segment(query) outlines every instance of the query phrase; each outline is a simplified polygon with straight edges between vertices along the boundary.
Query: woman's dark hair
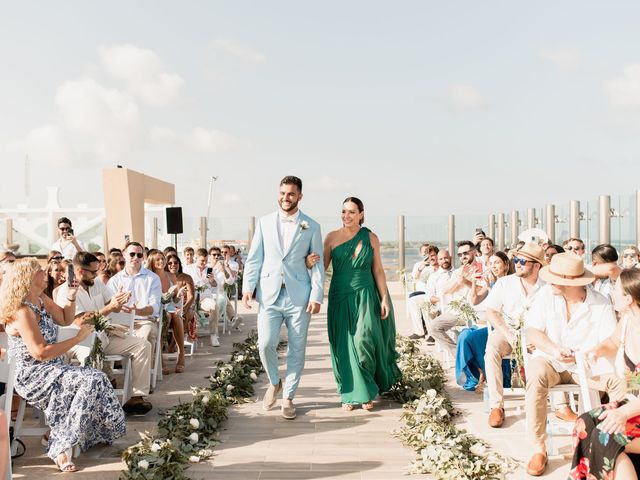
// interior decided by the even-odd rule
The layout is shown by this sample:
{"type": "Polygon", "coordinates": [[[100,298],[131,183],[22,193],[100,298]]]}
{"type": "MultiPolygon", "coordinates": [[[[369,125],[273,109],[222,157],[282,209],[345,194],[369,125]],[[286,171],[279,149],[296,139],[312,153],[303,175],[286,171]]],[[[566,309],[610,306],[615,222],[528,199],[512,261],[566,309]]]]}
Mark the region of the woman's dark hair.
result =
{"type": "Polygon", "coordinates": [[[181,260],[180,259],[177,254],[170,253],[166,255],[165,267],[165,271],[169,272],[169,263],[172,259],[173,260],[177,261],[178,265],[178,274],[179,274],[183,273],[181,260]]]}
{"type": "Polygon", "coordinates": [[[640,269],[629,268],[631,269],[625,269],[620,273],[619,280],[621,284],[622,290],[627,294],[631,296],[636,304],[640,304],[640,269]]]}
{"type": "Polygon", "coordinates": [[[508,255],[501,251],[496,251],[490,256],[495,256],[499,258],[504,264],[506,268],[505,276],[514,273],[514,264],[509,260],[508,255]]]}
{"type": "Polygon", "coordinates": [[[171,253],[173,253],[177,254],[177,250],[172,246],[168,246],[163,249],[163,253],[165,256],[165,257],[171,253]]]}
{"type": "Polygon", "coordinates": [[[45,270],[45,272],[47,279],[47,286],[43,292],[53,300],[53,290],[58,286],[54,284],[55,280],[52,274],[53,270],[57,265],[65,269],[66,265],[63,261],[52,260],[48,264],[45,270]]]}
{"type": "Polygon", "coordinates": [[[557,251],[555,252],[557,253],[565,253],[565,251],[563,247],[559,245],[555,244],[551,244],[546,247],[545,251],[545,253],[547,249],[552,248],[557,251]]]}
{"type": "Polygon", "coordinates": [[[592,260],[601,263],[612,263],[618,261],[618,255],[616,249],[612,245],[608,244],[601,244],[592,249],[592,260]]]}
{"type": "MultiPolygon", "coordinates": [[[[364,213],[364,205],[362,201],[359,198],[355,197],[347,197],[343,202],[343,204],[349,202],[354,203],[358,207],[359,213],[364,213]]],[[[364,222],[364,215],[363,217],[358,224],[362,225],[364,222]]]]}
{"type": "Polygon", "coordinates": [[[119,272],[117,267],[120,262],[125,263],[122,259],[120,251],[117,249],[113,251],[110,251],[109,256],[107,260],[107,267],[103,271],[104,275],[108,278],[112,277],[119,272]]]}

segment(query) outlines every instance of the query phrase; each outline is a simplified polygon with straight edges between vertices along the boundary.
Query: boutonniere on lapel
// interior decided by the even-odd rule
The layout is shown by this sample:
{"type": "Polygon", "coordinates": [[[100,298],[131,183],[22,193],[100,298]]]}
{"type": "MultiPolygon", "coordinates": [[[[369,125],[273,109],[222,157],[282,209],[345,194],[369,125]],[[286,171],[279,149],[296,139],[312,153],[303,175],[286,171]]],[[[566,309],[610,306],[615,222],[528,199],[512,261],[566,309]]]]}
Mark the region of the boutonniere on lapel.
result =
{"type": "Polygon", "coordinates": [[[300,228],[303,230],[309,229],[310,226],[308,222],[306,221],[301,221],[300,224],[300,228]]]}

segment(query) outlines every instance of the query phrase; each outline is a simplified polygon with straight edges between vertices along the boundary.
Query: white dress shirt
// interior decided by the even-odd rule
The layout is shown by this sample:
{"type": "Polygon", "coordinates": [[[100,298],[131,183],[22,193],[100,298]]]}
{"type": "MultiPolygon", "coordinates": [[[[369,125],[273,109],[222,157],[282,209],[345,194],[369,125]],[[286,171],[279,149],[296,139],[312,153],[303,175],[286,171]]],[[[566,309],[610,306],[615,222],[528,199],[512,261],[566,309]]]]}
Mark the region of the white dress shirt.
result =
{"type": "Polygon", "coordinates": [[[448,310],[447,306],[450,299],[446,299],[444,293],[444,289],[451,279],[454,273],[454,269],[444,270],[440,268],[430,276],[427,283],[425,292],[428,300],[432,297],[437,297],[439,301],[444,300],[445,305],[440,305],[441,313],[443,313],[448,310]]]}
{"type": "Polygon", "coordinates": [[[125,268],[110,279],[107,285],[113,292],[118,292],[121,287],[123,291],[131,292],[131,297],[126,306],[133,307],[134,305],[139,309],[149,306],[153,306],[153,311],[151,315],[145,316],[136,315],[135,319],[146,319],[159,316],[162,295],[162,291],[160,277],[146,268],[142,267],[136,275],[128,275],[125,268]]]}
{"type": "Polygon", "coordinates": [[[426,292],[427,284],[429,278],[435,271],[433,266],[429,265],[424,268],[420,271],[419,268],[424,265],[424,261],[416,262],[412,270],[412,277],[415,281],[415,291],[419,291],[426,292]]]}
{"type": "Polygon", "coordinates": [[[220,269],[213,268],[209,264],[201,271],[196,264],[192,264],[185,267],[183,271],[192,277],[193,280],[196,287],[201,286],[206,286],[205,290],[201,294],[201,298],[211,297],[217,294],[224,294],[224,284],[233,284],[234,280],[233,275],[230,275],[228,279],[225,277],[224,272],[220,269]],[[217,286],[212,287],[207,277],[207,268],[212,268],[212,273],[217,286]]]}
{"type": "Polygon", "coordinates": [[[514,321],[518,320],[521,314],[524,314],[530,307],[536,295],[546,283],[539,278],[539,276],[528,296],[524,288],[522,279],[514,274],[511,274],[498,279],[484,301],[482,302],[485,309],[491,309],[505,315],[504,319],[507,324],[511,325],[510,319],[514,321]]]}
{"type": "MultiPolygon", "coordinates": [[[[76,312],[76,316],[86,312],[93,312],[101,310],[109,303],[113,293],[110,288],[105,285],[101,282],[96,282],[87,289],[78,286],[75,304],[76,312]]],[[[56,298],[56,303],[62,307],[66,306],[68,294],[68,283],[64,282],[58,290],[56,298]]]]}
{"type": "MultiPolygon", "coordinates": [[[[72,260],[78,251],[75,246],[71,241],[59,239],[51,245],[51,250],[59,251],[65,259],[70,259],[72,260]]],[[[84,249],[84,246],[76,238],[76,240],[81,248],[84,249]]]]}
{"type": "MultiPolygon", "coordinates": [[[[576,307],[572,314],[571,319],[567,322],[566,303],[563,296],[554,294],[551,285],[545,285],[540,290],[533,301],[530,309],[525,315],[525,327],[537,329],[546,333],[550,340],[559,346],[577,351],[586,351],[593,348],[612,334],[616,327],[616,318],[611,304],[604,296],[590,288],[586,288],[586,297],[584,302],[576,307]]],[[[567,370],[576,373],[576,364],[566,364],[555,360],[548,354],[536,349],[532,355],[541,356],[551,359],[554,368],[558,373],[567,370]]]]}
{"type": "Polygon", "coordinates": [[[291,244],[297,228],[300,213],[300,209],[296,213],[290,216],[286,216],[283,212],[279,212],[279,219],[277,225],[278,234],[283,253],[287,252],[291,244]]]}

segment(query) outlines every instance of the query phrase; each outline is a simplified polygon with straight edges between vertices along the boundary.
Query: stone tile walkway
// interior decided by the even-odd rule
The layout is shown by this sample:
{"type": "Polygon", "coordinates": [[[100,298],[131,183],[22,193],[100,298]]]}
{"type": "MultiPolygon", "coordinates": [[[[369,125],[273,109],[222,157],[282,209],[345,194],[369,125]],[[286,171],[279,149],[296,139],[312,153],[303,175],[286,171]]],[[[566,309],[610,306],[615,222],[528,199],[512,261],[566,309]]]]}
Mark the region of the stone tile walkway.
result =
{"type": "MultiPolygon", "coordinates": [[[[188,473],[193,479],[301,479],[330,479],[391,480],[405,478],[423,479],[428,476],[405,477],[406,468],[414,455],[389,433],[400,427],[401,406],[386,400],[377,400],[374,411],[368,412],[358,409],[352,412],[342,412],[332,375],[326,331],[326,316],[323,312],[313,318],[309,333],[306,369],[296,398],[298,418],[290,422],[281,417],[279,407],[264,413],[258,400],[231,409],[229,420],[220,433],[221,444],[215,449],[216,455],[208,461],[190,466],[188,473]]],[[[97,447],[81,456],[77,464],[82,469],[79,479],[117,479],[122,468],[119,451],[137,441],[139,431],[152,430],[158,422],[158,409],[167,408],[190,396],[189,385],[207,386],[206,378],[218,359],[228,360],[232,343],[243,340],[250,329],[255,327],[255,313],[244,312],[245,330],[223,337],[220,348],[201,346],[193,357],[188,357],[185,373],[168,375],[150,399],[156,408],[147,416],[130,418],[127,423],[128,435],[110,447],[97,447]]],[[[531,453],[524,437],[523,397],[510,396],[506,406],[507,416],[506,428],[492,430],[487,424],[481,396],[463,390],[454,383],[451,369],[449,390],[457,407],[464,412],[458,421],[471,432],[489,441],[496,449],[525,463],[531,453]]],[[[30,438],[27,442],[27,455],[15,461],[14,478],[50,478],[57,474],[52,462],[44,455],[38,439],[30,438]]],[[[557,442],[565,456],[552,458],[546,479],[563,480],[567,477],[570,439],[562,436],[557,442]]],[[[397,292],[393,296],[399,334],[411,334],[402,296],[397,292]]],[[[262,375],[257,384],[256,399],[262,399],[266,386],[266,376],[262,375]]],[[[507,477],[511,479],[530,479],[522,468],[507,477]]],[[[399,285],[392,285],[392,291],[399,292],[399,285]]]]}

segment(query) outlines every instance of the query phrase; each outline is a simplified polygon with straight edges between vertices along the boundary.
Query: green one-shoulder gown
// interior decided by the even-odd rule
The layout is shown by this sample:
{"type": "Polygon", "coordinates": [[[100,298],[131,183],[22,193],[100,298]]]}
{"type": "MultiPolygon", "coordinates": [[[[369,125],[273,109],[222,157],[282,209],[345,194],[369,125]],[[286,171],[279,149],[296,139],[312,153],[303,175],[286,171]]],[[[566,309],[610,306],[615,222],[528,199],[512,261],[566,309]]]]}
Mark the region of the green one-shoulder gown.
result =
{"type": "Polygon", "coordinates": [[[331,253],[333,270],[328,299],[328,333],[333,369],[338,391],[342,398],[342,403],[349,404],[365,403],[374,399],[378,393],[387,391],[392,385],[398,381],[401,375],[396,363],[398,355],[395,349],[395,324],[393,310],[390,299],[390,314],[384,321],[380,317],[380,298],[372,272],[374,253],[370,240],[370,231],[364,226],[352,239],[334,248],[331,253]],[[361,248],[357,250],[359,243],[361,248]]]}

